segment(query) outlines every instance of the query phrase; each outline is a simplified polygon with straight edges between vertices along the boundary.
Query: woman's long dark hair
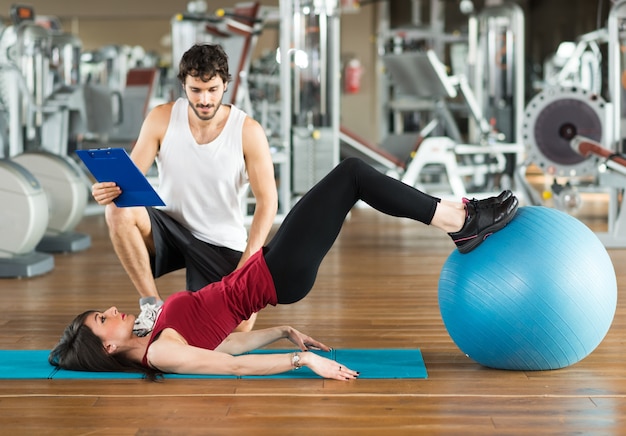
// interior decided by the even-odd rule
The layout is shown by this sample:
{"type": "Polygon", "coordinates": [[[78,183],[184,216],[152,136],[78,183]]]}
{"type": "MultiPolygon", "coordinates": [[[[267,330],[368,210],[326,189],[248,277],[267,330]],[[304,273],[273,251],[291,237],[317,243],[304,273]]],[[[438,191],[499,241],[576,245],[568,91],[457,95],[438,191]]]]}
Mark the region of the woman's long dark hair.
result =
{"type": "Polygon", "coordinates": [[[97,311],[89,310],[77,316],[66,328],[59,342],[51,351],[48,359],[50,364],[64,369],[76,371],[109,372],[136,372],[143,373],[146,379],[153,381],[160,377],[162,373],[142,365],[120,354],[112,355],[107,352],[101,340],[85,323],[86,318],[97,311]]]}

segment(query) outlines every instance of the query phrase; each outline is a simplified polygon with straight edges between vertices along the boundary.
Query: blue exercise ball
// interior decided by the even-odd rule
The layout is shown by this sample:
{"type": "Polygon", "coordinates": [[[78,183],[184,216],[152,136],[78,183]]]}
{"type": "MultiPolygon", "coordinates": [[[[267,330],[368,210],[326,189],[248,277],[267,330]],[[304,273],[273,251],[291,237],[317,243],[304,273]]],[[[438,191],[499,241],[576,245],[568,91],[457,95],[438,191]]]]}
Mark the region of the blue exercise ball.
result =
{"type": "Polygon", "coordinates": [[[453,341],[468,357],[487,367],[511,370],[552,370],[572,365],[589,355],[602,341],[609,329],[615,313],[617,301],[617,287],[615,271],[611,260],[604,246],[595,234],[579,220],[559,210],[540,206],[527,206],[518,208],[516,217],[502,230],[490,236],[485,242],[469,253],[463,254],[455,250],[444,264],[439,281],[438,296],[442,319],[453,341]]]}

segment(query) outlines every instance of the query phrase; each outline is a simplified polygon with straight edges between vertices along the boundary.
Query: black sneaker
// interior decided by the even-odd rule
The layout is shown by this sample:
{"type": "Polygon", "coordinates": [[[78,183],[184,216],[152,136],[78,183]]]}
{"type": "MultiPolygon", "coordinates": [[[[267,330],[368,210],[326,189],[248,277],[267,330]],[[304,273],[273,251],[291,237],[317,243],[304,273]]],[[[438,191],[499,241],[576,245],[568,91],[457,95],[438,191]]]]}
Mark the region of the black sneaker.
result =
{"type": "Polygon", "coordinates": [[[466,218],[464,226],[459,232],[449,233],[461,253],[468,253],[482,243],[487,237],[506,226],[515,215],[519,202],[515,196],[511,195],[505,200],[499,204],[494,202],[490,207],[482,207],[478,201],[470,201],[466,203],[466,218]]]}
{"type": "Polygon", "coordinates": [[[490,197],[485,199],[478,200],[474,198],[472,199],[463,198],[462,200],[464,204],[473,203],[476,209],[493,207],[500,204],[509,199],[513,195],[512,191],[508,190],[504,190],[497,196],[490,197]]]}

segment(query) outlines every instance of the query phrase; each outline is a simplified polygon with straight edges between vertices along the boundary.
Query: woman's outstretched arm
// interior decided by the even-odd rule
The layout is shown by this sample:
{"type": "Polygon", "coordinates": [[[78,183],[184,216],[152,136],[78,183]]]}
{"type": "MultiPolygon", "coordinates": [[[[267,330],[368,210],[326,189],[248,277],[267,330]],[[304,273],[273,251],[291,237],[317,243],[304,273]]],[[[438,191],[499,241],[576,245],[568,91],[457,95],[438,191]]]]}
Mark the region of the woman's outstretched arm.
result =
{"type": "Polygon", "coordinates": [[[329,351],[330,347],[289,326],[278,326],[270,328],[255,330],[248,332],[235,332],[230,334],[215,350],[233,355],[241,354],[258,349],[282,339],[287,339],[297,346],[296,347],[302,351],[306,351],[312,349],[317,349],[325,351],[329,351]]]}
{"type": "Polygon", "coordinates": [[[330,359],[308,352],[287,353],[249,354],[234,356],[228,353],[204,349],[188,345],[173,329],[165,329],[159,338],[150,345],[148,352],[148,361],[151,366],[167,373],[196,374],[247,375],[271,375],[295,370],[298,365],[308,367],[317,374],[323,377],[341,380],[349,380],[358,378],[358,373],[330,359]]]}

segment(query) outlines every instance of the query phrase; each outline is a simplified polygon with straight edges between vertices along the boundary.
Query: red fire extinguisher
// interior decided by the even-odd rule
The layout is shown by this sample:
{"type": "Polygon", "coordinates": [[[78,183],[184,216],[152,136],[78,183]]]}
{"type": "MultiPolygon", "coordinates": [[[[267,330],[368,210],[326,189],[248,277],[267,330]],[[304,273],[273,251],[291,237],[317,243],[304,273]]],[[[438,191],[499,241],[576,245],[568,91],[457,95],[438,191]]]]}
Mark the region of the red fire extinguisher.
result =
{"type": "Polygon", "coordinates": [[[345,93],[352,94],[358,93],[360,89],[361,81],[361,77],[363,73],[363,69],[359,60],[353,57],[347,64],[345,68],[345,72],[344,89],[345,93]]]}

